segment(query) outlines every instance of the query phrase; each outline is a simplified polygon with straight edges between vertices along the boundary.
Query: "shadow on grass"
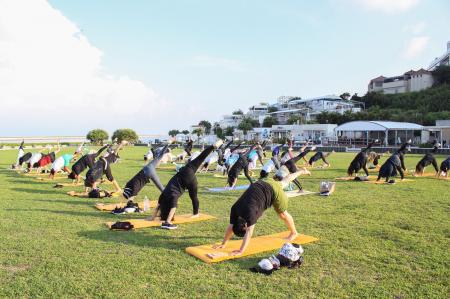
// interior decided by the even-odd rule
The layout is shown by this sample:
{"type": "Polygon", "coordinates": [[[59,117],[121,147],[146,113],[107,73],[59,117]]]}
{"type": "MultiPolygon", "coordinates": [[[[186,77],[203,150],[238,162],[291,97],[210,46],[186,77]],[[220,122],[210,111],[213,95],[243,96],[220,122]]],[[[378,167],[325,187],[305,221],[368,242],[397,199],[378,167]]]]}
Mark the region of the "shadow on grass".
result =
{"type": "MultiPolygon", "coordinates": [[[[28,212],[39,212],[52,213],[61,215],[65,215],[79,217],[94,217],[103,219],[105,222],[108,221],[120,221],[126,219],[132,219],[127,214],[127,218],[122,217],[118,216],[114,217],[114,215],[109,212],[101,211],[97,210],[89,211],[63,211],[59,210],[39,209],[6,209],[4,210],[15,212],[13,211],[28,212]]],[[[51,200],[49,200],[49,202],[54,202],[51,200]]],[[[142,219],[142,215],[140,215],[141,217],[142,219]]]]}
{"type": "MultiPolygon", "coordinates": [[[[171,236],[169,231],[164,235],[158,235],[156,234],[151,236],[139,232],[129,231],[113,231],[106,229],[105,230],[93,231],[85,231],[77,233],[79,236],[85,238],[109,243],[113,243],[133,245],[145,247],[149,247],[169,249],[183,250],[187,247],[199,245],[199,240],[204,240],[204,236],[171,236]]],[[[145,229],[147,232],[152,230],[162,230],[156,227],[145,229]]],[[[217,240],[211,240],[212,242],[217,240]]]]}
{"type": "Polygon", "coordinates": [[[37,189],[19,188],[11,188],[12,191],[28,193],[33,194],[45,194],[58,195],[62,195],[62,193],[60,193],[56,192],[54,188],[47,190],[37,189]]]}

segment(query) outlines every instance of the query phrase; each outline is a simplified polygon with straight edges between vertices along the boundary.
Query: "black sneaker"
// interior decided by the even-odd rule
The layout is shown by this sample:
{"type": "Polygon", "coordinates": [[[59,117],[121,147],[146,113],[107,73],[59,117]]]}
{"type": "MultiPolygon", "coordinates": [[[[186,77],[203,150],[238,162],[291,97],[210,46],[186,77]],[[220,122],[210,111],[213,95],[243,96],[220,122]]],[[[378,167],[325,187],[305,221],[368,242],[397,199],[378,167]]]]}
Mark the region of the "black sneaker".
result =
{"type": "Polygon", "coordinates": [[[165,222],[161,224],[161,228],[164,229],[172,230],[177,229],[177,225],[176,225],[169,223],[165,222]]]}

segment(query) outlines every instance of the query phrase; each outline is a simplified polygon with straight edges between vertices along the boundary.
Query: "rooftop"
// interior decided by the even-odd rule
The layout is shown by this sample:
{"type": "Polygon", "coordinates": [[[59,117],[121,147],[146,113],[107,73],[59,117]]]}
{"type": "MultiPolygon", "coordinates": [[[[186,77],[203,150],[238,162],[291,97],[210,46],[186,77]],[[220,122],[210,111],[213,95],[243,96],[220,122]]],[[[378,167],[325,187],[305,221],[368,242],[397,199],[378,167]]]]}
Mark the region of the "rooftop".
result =
{"type": "Polygon", "coordinates": [[[422,130],[423,126],[413,123],[404,122],[382,121],[351,121],[353,122],[348,122],[341,125],[336,128],[336,131],[376,131],[397,130],[422,130]]]}

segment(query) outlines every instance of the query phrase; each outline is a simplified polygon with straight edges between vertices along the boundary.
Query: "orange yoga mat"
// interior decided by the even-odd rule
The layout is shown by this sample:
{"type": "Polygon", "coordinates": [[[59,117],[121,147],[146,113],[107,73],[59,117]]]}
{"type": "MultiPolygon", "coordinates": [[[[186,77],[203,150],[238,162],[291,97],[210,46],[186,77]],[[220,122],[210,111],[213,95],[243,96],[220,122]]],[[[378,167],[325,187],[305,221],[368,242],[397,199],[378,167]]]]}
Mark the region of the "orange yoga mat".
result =
{"type": "MultiPolygon", "coordinates": [[[[209,215],[205,214],[201,214],[196,218],[191,218],[192,214],[185,214],[183,215],[175,215],[174,219],[173,224],[180,224],[197,222],[209,220],[216,219],[216,217],[209,215]]],[[[135,219],[129,219],[127,220],[122,220],[119,222],[130,222],[134,227],[134,229],[146,228],[153,227],[157,227],[161,226],[162,221],[158,220],[135,219]]],[[[108,222],[107,221],[106,226],[110,228],[116,222],[108,222]]]]}
{"type": "MultiPolygon", "coordinates": [[[[126,206],[126,203],[112,203],[110,204],[98,203],[94,206],[99,210],[104,211],[112,211],[117,207],[122,208],[126,206]]],[[[152,208],[156,207],[157,203],[157,201],[149,201],[149,207],[152,208]]],[[[139,207],[140,209],[144,209],[144,203],[142,202],[138,202],[139,207]]]]}
{"type": "MultiPolygon", "coordinates": [[[[213,249],[213,244],[209,244],[186,248],[186,252],[194,256],[207,263],[215,263],[227,260],[240,258],[268,251],[272,251],[280,248],[289,241],[284,240],[289,234],[288,230],[280,233],[252,238],[245,252],[241,255],[235,256],[231,255],[232,251],[239,250],[243,240],[230,240],[225,249],[213,249]]],[[[290,243],[305,244],[317,241],[320,239],[307,235],[300,235],[290,243]]]]}

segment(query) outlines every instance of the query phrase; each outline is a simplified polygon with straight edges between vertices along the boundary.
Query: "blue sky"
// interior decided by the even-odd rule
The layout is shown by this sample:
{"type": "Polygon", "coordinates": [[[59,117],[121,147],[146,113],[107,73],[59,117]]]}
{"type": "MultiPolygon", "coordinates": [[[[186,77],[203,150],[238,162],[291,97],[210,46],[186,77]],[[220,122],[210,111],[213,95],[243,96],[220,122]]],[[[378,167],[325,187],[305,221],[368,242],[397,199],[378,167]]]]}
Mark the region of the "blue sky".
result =
{"type": "MultiPolygon", "coordinates": [[[[82,0],[72,1],[50,0],[50,4],[78,27],[91,45],[100,50],[102,71],[113,76],[125,76],[144,83],[168,104],[164,119],[154,122],[150,113],[147,125],[142,124],[145,120],[129,122],[140,133],[165,133],[172,128],[184,129],[202,119],[217,120],[223,115],[239,108],[244,110],[253,104],[264,101],[273,102],[281,94],[309,97],[346,92],[364,94],[369,80],[379,75],[397,75],[408,70],[428,66],[432,59],[444,53],[447,42],[450,38],[450,1],[412,0],[339,0],[317,1],[156,1],[82,0]],[[171,114],[169,110],[185,111],[171,114]]],[[[71,127],[67,130],[74,134],[82,128],[71,127]]]]}

